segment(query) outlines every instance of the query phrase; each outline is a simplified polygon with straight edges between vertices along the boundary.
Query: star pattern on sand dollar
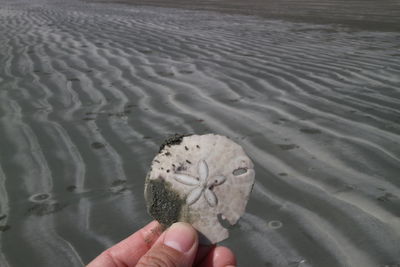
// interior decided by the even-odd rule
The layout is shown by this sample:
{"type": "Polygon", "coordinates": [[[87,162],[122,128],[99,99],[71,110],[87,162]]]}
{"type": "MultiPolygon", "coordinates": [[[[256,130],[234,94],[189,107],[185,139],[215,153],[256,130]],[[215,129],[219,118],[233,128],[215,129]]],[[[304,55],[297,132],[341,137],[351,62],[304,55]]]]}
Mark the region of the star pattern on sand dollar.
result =
{"type": "Polygon", "coordinates": [[[191,205],[198,201],[203,194],[209,206],[214,207],[219,203],[217,197],[213,191],[214,187],[220,185],[226,181],[226,177],[221,175],[214,177],[209,177],[209,169],[207,164],[205,160],[200,160],[197,167],[198,169],[198,177],[193,177],[189,175],[183,174],[175,173],[174,179],[180,183],[190,186],[195,186],[186,197],[186,204],[191,205]]]}

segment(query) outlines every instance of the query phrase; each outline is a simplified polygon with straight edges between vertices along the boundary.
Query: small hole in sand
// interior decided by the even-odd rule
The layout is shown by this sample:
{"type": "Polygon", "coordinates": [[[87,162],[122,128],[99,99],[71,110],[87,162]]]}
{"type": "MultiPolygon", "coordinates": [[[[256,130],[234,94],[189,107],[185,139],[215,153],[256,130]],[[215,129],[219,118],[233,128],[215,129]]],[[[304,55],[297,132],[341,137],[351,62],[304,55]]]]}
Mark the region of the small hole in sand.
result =
{"type": "Polygon", "coordinates": [[[233,172],[233,175],[236,176],[242,175],[243,174],[247,172],[247,169],[245,168],[237,168],[239,169],[235,169],[233,172]]]}
{"type": "Polygon", "coordinates": [[[50,196],[50,195],[46,193],[40,193],[42,194],[38,194],[31,196],[30,200],[33,202],[38,202],[46,200],[51,197],[50,196]]]}
{"type": "Polygon", "coordinates": [[[278,229],[282,227],[282,222],[274,220],[272,221],[271,221],[268,223],[268,227],[272,229],[278,229]]]}

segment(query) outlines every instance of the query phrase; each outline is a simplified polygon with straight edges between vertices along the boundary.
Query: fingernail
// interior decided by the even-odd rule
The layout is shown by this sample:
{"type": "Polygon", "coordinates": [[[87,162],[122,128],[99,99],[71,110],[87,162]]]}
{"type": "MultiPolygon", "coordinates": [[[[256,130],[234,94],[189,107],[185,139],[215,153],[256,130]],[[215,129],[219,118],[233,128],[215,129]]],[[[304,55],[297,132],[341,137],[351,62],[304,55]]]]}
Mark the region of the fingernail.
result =
{"type": "Polygon", "coordinates": [[[190,250],[194,244],[196,239],[195,235],[196,233],[194,229],[188,224],[184,223],[178,223],[180,222],[173,224],[167,231],[165,235],[164,241],[164,245],[168,246],[177,250],[183,253],[184,253],[190,250]]]}

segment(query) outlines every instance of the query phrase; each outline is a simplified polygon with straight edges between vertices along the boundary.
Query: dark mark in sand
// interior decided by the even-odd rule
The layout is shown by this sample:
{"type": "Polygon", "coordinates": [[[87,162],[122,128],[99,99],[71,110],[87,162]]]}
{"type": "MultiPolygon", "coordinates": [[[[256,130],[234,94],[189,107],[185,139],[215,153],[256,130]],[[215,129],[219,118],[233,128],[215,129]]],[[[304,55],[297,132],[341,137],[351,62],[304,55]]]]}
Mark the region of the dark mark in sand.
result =
{"type": "Polygon", "coordinates": [[[113,186],[117,186],[122,185],[126,183],[126,180],[122,180],[118,179],[114,181],[113,181],[111,185],[113,186]]]}
{"type": "Polygon", "coordinates": [[[78,188],[74,185],[69,185],[71,186],[66,187],[66,189],[68,192],[72,192],[76,190],[74,189],[78,188]]]}
{"type": "Polygon", "coordinates": [[[113,192],[111,193],[117,194],[122,192],[126,190],[127,189],[126,184],[127,181],[125,180],[118,179],[112,182],[110,190],[113,192]]]}
{"type": "Polygon", "coordinates": [[[68,205],[62,203],[56,202],[52,203],[39,203],[32,206],[27,210],[27,214],[29,215],[42,216],[58,212],[59,211],[60,211],[68,205]]]}
{"type": "Polygon", "coordinates": [[[91,121],[96,119],[97,118],[86,117],[81,120],[87,121],[91,121]]]}
{"type": "Polygon", "coordinates": [[[397,198],[396,196],[390,193],[385,193],[383,196],[377,197],[377,200],[383,202],[387,202],[397,198]]]}
{"type": "Polygon", "coordinates": [[[189,70],[180,70],[179,73],[184,74],[191,74],[195,71],[189,70]]]}
{"type": "Polygon", "coordinates": [[[294,149],[299,147],[298,145],[294,144],[278,144],[278,146],[279,146],[281,150],[289,150],[294,149]]]}
{"type": "Polygon", "coordinates": [[[4,232],[9,230],[11,227],[10,225],[3,225],[5,226],[0,226],[0,232],[4,232]]]}
{"type": "Polygon", "coordinates": [[[100,149],[105,147],[106,145],[102,143],[98,142],[93,142],[91,145],[92,148],[95,149],[100,149]]]}

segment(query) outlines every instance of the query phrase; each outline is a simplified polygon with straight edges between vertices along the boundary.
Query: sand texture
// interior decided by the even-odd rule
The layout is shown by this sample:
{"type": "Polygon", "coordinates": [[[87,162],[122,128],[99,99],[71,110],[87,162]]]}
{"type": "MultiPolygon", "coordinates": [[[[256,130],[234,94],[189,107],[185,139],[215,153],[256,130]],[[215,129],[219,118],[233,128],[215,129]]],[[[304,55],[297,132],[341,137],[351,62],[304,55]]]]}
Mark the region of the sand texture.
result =
{"type": "MultiPolygon", "coordinates": [[[[165,138],[174,133],[214,133],[227,136],[242,146],[255,164],[256,182],[245,213],[223,244],[230,247],[237,255],[240,266],[294,267],[399,267],[400,260],[400,31],[359,29],[350,25],[314,24],[203,10],[88,2],[47,0],[0,0],[0,267],[44,266],[82,266],[106,248],[127,236],[151,220],[147,213],[143,195],[144,179],[153,158],[165,138]]],[[[398,17],[398,2],[393,1],[393,8],[386,11],[388,20],[398,17]]],[[[361,8],[350,12],[364,14],[361,8]]]]}

